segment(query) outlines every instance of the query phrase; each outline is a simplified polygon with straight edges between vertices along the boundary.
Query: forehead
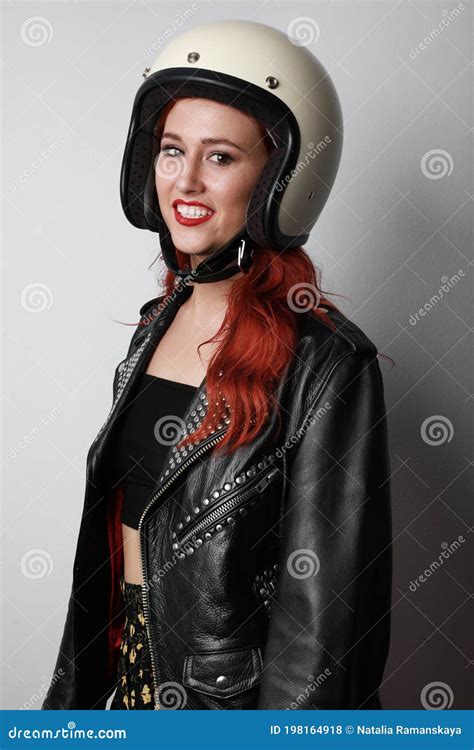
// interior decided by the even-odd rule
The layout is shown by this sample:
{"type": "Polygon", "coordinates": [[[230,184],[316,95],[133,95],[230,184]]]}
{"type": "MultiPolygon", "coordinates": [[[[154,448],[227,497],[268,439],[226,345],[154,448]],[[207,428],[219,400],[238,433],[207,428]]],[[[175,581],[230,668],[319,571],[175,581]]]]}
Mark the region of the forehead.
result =
{"type": "Polygon", "coordinates": [[[217,135],[228,137],[230,133],[244,137],[258,136],[258,125],[252,118],[234,107],[203,98],[178,100],[167,115],[165,122],[165,130],[173,130],[183,136],[213,135],[218,131],[217,135]]]}

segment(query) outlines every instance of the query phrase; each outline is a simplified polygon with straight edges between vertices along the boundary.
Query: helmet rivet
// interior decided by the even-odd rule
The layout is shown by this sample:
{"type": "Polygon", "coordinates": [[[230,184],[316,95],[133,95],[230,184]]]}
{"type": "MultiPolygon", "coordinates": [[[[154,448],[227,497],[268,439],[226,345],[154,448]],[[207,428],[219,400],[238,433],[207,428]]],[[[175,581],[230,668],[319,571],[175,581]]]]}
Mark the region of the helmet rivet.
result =
{"type": "Polygon", "coordinates": [[[278,87],[279,83],[278,79],[272,76],[268,76],[266,79],[267,86],[272,89],[274,89],[278,87]]]}
{"type": "Polygon", "coordinates": [[[150,68],[148,67],[147,69],[146,67],[142,74],[143,78],[146,78],[149,72],[150,72],[150,68]]]}
{"type": "Polygon", "coordinates": [[[193,63],[197,62],[200,58],[200,57],[199,53],[195,52],[192,52],[188,54],[187,58],[187,62],[192,63],[193,63]]]}
{"type": "Polygon", "coordinates": [[[311,191],[308,195],[308,199],[310,200],[314,198],[314,191],[311,191]]]}

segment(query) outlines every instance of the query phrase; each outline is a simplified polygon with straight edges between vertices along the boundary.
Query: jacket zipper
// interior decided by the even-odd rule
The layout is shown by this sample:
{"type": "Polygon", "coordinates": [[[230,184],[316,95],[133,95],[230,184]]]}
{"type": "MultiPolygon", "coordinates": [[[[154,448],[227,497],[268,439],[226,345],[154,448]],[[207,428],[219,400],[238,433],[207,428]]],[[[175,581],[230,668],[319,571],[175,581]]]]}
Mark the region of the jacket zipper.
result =
{"type": "Polygon", "coordinates": [[[263,492],[278,471],[275,467],[271,472],[266,474],[257,484],[231,497],[224,499],[207,512],[206,516],[195,522],[186,530],[177,534],[177,541],[181,547],[184,547],[188,540],[193,537],[196,533],[200,534],[208,528],[214,526],[218,520],[243,505],[255,495],[263,492]]]}
{"type": "MultiPolygon", "coordinates": [[[[151,629],[150,628],[145,569],[145,564],[144,545],[140,543],[142,575],[142,599],[146,629],[149,643],[154,686],[154,697],[155,709],[160,709],[158,698],[159,674],[155,660],[151,629]]],[[[224,437],[226,431],[226,427],[223,433],[205,445],[201,447],[172,474],[149,501],[145,507],[139,522],[138,530],[140,536],[143,518],[150,507],[172,483],[177,476],[197,457],[216,444],[224,437]]]]}

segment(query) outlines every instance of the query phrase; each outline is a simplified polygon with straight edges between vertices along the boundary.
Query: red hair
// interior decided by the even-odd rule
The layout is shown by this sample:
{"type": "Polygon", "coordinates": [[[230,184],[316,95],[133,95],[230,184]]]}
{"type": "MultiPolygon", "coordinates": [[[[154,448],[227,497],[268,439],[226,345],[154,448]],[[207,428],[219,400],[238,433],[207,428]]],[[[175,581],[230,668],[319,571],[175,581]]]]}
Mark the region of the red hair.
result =
{"type": "MultiPolygon", "coordinates": [[[[227,432],[215,449],[225,455],[253,440],[260,432],[272,407],[277,407],[277,416],[281,419],[278,404],[273,395],[276,386],[292,360],[297,342],[298,301],[303,292],[311,302],[303,307],[333,331],[335,327],[319,304],[335,309],[335,305],[322,296],[319,281],[320,273],[302,247],[288,249],[283,252],[266,247],[256,249],[250,271],[235,280],[228,296],[228,305],[222,325],[214,336],[200,344],[198,349],[206,343],[220,341],[208,364],[206,375],[206,388],[209,407],[203,422],[195,432],[185,437],[178,445],[183,446],[202,440],[226,418],[230,418],[227,432]]],[[[154,135],[160,140],[167,115],[178,99],[174,99],[165,106],[154,129],[154,135]]],[[[172,295],[175,288],[176,273],[168,269],[164,281],[166,296],[172,295]]],[[[189,256],[181,251],[175,250],[180,270],[189,267],[189,256]]],[[[275,147],[263,125],[258,122],[268,153],[275,147]]]]}

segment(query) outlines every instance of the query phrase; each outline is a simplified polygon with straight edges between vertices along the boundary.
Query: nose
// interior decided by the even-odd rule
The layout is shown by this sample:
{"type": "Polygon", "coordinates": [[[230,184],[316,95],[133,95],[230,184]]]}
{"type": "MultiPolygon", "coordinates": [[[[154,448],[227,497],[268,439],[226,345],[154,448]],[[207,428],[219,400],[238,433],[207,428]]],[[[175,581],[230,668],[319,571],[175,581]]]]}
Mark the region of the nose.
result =
{"type": "Polygon", "coordinates": [[[182,163],[183,165],[176,181],[176,186],[180,191],[185,193],[190,192],[201,192],[203,188],[202,169],[202,162],[199,154],[193,155],[188,155],[182,163]]]}

